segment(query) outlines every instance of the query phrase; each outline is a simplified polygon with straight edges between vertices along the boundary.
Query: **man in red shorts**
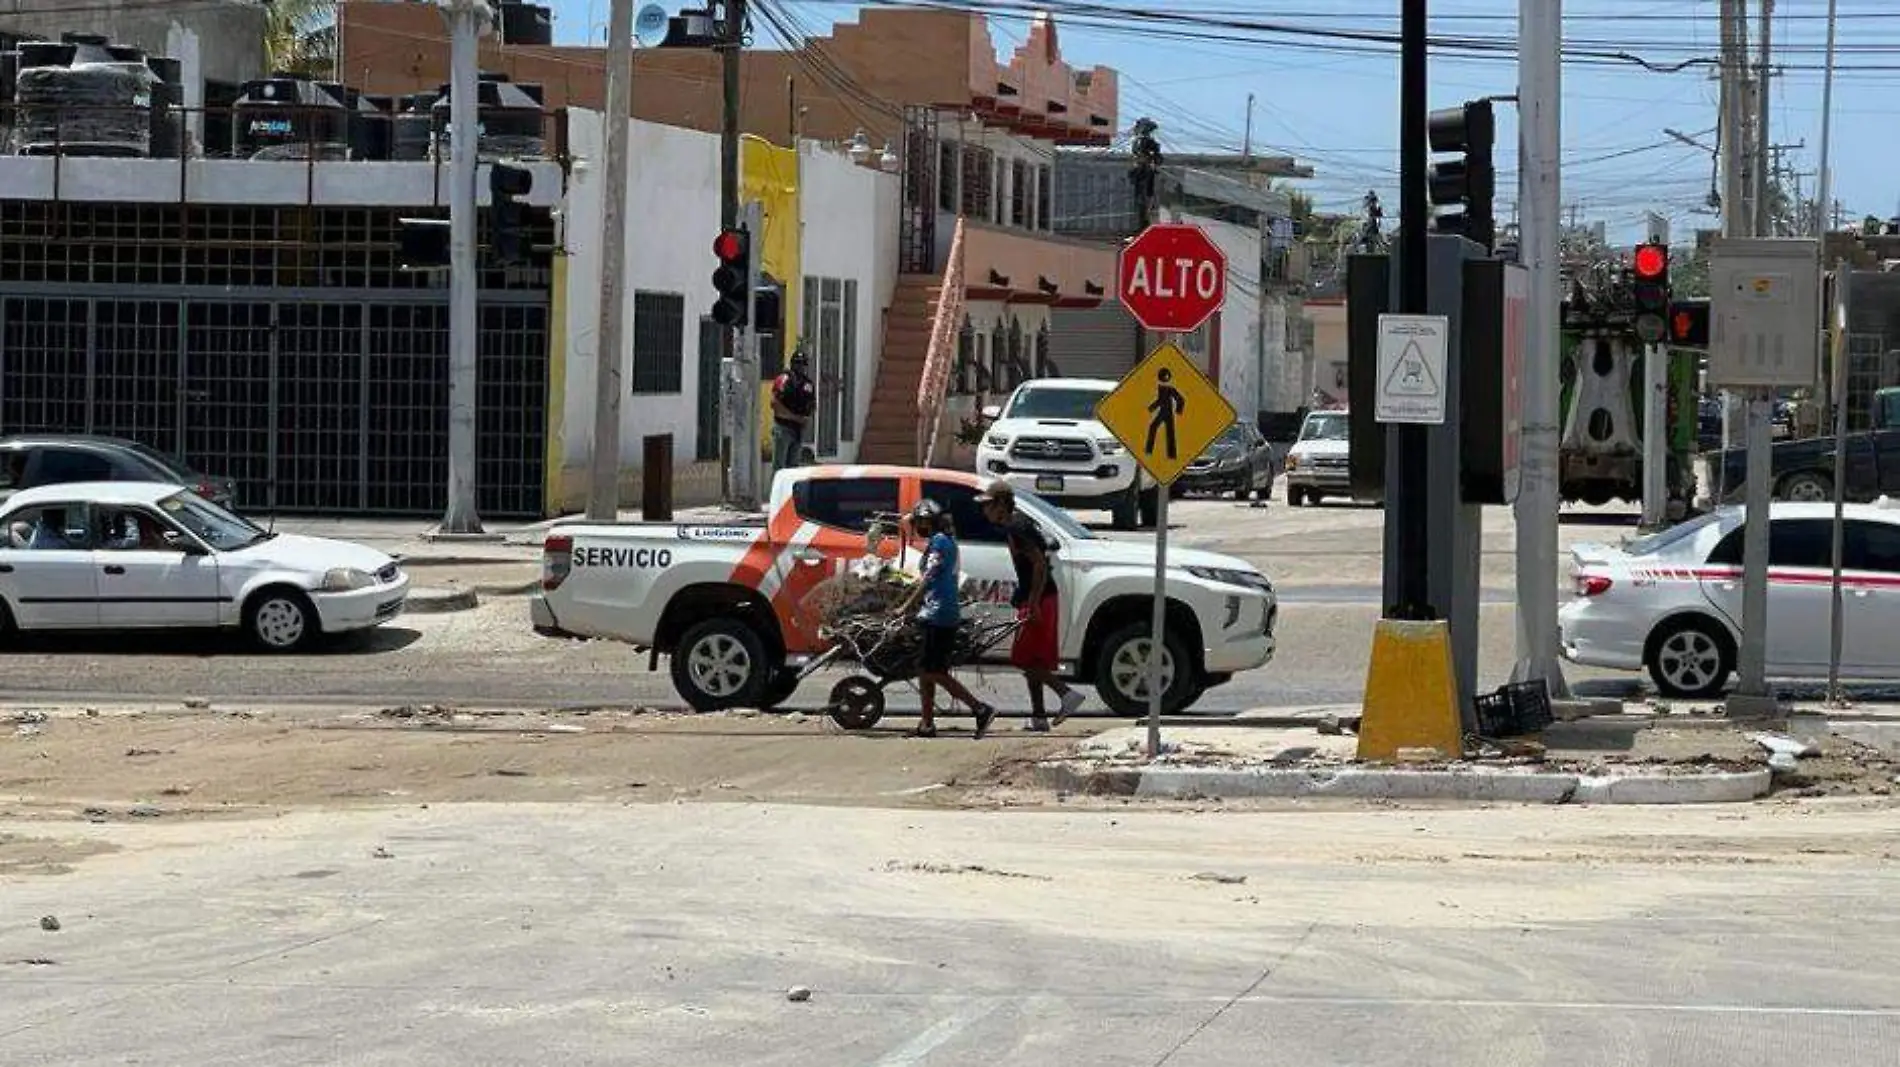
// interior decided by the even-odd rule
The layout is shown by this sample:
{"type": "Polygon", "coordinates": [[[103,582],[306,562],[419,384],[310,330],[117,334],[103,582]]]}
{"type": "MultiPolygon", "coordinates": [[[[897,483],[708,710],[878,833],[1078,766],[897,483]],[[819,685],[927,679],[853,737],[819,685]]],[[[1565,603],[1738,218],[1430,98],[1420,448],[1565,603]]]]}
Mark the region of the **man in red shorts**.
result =
{"type": "Polygon", "coordinates": [[[1055,690],[1060,704],[1053,725],[1059,725],[1082,706],[1084,698],[1057,678],[1060,651],[1058,590],[1049,565],[1049,543],[1033,520],[1016,509],[1013,490],[1005,483],[994,483],[976,498],[988,520],[1005,531],[1017,579],[1012,603],[1022,623],[1011,650],[1011,663],[1024,672],[1030,693],[1032,714],[1025,728],[1033,732],[1047,732],[1052,726],[1045,710],[1044,688],[1055,690]]]}

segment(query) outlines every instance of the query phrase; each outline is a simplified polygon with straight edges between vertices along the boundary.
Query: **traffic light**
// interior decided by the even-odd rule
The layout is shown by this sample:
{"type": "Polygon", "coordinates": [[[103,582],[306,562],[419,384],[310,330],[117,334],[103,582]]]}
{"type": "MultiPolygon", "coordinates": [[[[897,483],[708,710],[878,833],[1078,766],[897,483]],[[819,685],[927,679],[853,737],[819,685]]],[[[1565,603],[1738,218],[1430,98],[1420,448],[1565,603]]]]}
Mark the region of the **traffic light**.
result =
{"type": "Polygon", "coordinates": [[[1677,347],[1708,348],[1710,329],[1710,301],[1706,298],[1672,301],[1669,306],[1669,342],[1677,347]]]}
{"type": "Polygon", "coordinates": [[[528,211],[524,199],[532,191],[533,173],[525,168],[497,162],[490,167],[490,245],[496,259],[504,264],[522,263],[528,260],[528,211]]]}
{"type": "Polygon", "coordinates": [[[443,219],[400,218],[399,223],[399,265],[404,270],[417,271],[449,268],[451,259],[451,244],[450,221],[443,219]]]}
{"type": "Polygon", "coordinates": [[[748,296],[753,284],[752,273],[750,235],[744,227],[724,230],[716,239],[713,248],[719,263],[712,280],[717,296],[711,317],[719,324],[731,328],[744,328],[748,319],[748,296]]]}
{"type": "Polygon", "coordinates": [[[1633,292],[1635,307],[1633,326],[1639,340],[1646,344],[1661,343],[1670,333],[1669,257],[1668,246],[1657,243],[1644,243],[1635,249],[1632,258],[1633,292]]]}
{"type": "Polygon", "coordinates": [[[1435,111],[1428,116],[1428,140],[1432,153],[1458,153],[1460,158],[1435,161],[1429,169],[1429,200],[1434,209],[1443,207],[1455,210],[1434,216],[1433,227],[1436,232],[1467,237],[1490,251],[1495,245],[1494,197],[1496,176],[1493,160],[1495,121],[1491,101],[1479,100],[1457,108],[1435,111]]]}

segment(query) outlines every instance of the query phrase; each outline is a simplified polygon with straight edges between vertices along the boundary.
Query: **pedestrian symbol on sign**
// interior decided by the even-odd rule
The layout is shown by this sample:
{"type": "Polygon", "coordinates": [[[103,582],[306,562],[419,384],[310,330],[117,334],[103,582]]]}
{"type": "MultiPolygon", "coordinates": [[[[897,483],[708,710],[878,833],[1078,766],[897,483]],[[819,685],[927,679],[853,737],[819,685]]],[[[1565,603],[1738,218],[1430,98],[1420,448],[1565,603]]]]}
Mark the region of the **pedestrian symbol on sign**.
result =
{"type": "Polygon", "coordinates": [[[1156,397],[1147,407],[1152,416],[1147,433],[1145,452],[1152,456],[1155,452],[1157,434],[1166,431],[1166,455],[1171,460],[1177,459],[1177,438],[1175,422],[1176,416],[1186,412],[1186,402],[1181,393],[1172,385],[1172,371],[1164,366],[1157,371],[1156,397]]]}

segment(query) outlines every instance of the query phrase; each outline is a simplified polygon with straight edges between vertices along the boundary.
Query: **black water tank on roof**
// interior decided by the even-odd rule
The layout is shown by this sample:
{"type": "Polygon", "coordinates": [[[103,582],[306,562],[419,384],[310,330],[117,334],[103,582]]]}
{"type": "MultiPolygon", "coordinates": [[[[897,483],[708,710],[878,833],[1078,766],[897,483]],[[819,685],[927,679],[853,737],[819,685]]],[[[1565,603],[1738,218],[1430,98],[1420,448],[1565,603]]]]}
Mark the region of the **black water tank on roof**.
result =
{"type": "Polygon", "coordinates": [[[385,95],[357,94],[352,115],[351,144],[353,158],[372,161],[386,161],[392,159],[393,147],[393,98],[385,95]]]}
{"type": "Polygon", "coordinates": [[[68,34],[59,42],[21,42],[18,53],[18,69],[15,79],[16,122],[10,138],[12,150],[17,154],[128,157],[148,156],[152,137],[151,105],[157,78],[139,49],[109,46],[101,35],[68,34]]]}
{"type": "Polygon", "coordinates": [[[502,43],[506,45],[537,46],[552,46],[552,13],[549,7],[503,0],[498,6],[497,15],[502,43]]]}
{"type": "Polygon", "coordinates": [[[153,73],[156,80],[152,88],[150,113],[151,123],[150,155],[154,158],[179,158],[184,151],[184,116],[180,109],[183,103],[182,66],[181,61],[167,57],[152,57],[147,59],[147,66],[153,73]]]}
{"type": "Polygon", "coordinates": [[[342,101],[314,81],[290,75],[280,75],[246,83],[235,107],[239,158],[269,160],[342,160],[348,157],[349,133],[349,113],[342,101]]]}
{"type": "MultiPolygon", "coordinates": [[[[478,157],[484,161],[508,158],[532,158],[545,156],[544,113],[539,98],[542,92],[539,84],[526,87],[513,84],[506,75],[484,72],[478,83],[478,115],[480,134],[477,144],[478,157]]],[[[449,86],[444,85],[438,100],[433,105],[437,120],[436,151],[441,158],[448,159],[450,151],[452,105],[449,86]]]]}
{"type": "Polygon", "coordinates": [[[433,139],[435,118],[433,108],[438,95],[429,91],[402,96],[392,121],[392,158],[399,161],[420,161],[429,159],[433,139]]]}

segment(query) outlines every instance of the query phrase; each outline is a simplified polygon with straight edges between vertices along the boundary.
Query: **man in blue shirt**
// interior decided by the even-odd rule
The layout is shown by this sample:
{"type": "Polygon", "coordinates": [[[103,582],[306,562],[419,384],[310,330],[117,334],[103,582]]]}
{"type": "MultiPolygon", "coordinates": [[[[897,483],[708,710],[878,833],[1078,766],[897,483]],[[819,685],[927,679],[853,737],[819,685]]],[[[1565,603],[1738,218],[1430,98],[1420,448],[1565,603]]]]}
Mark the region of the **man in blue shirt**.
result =
{"type": "Polygon", "coordinates": [[[900,610],[906,610],[921,597],[922,603],[916,614],[922,633],[919,678],[922,705],[919,724],[913,736],[934,738],[937,733],[934,719],[936,690],[938,686],[971,708],[976,719],[975,738],[984,737],[996,715],[995,709],[977,699],[950,671],[961,619],[959,596],[960,554],[951,520],[933,500],[922,500],[910,514],[914,535],[927,538],[920,585],[900,610]]]}

